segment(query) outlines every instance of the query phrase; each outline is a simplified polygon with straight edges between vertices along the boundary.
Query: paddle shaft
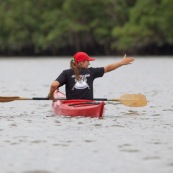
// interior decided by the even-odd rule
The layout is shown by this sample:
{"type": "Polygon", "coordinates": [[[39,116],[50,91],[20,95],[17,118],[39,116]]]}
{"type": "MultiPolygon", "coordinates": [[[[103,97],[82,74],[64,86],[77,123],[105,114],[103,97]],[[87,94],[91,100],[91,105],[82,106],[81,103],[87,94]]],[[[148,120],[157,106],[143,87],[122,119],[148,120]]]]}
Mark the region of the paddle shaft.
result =
{"type": "Polygon", "coordinates": [[[113,99],[101,98],[95,98],[91,100],[102,101],[119,101],[119,99],[113,99]]]}
{"type": "MultiPolygon", "coordinates": [[[[94,100],[94,101],[119,101],[119,99],[95,98],[90,100],[94,100]]],[[[49,98],[39,98],[39,97],[34,97],[34,98],[20,98],[19,100],[49,100],[49,98]]],[[[66,99],[66,98],[58,98],[54,100],[71,100],[71,99],[66,99]]],[[[75,100],[78,100],[78,99],[75,99],[75,100]]],[[[79,99],[79,100],[82,100],[82,99],[79,99]]],[[[84,100],[86,100],[85,98],[84,100]]],[[[72,100],[73,100],[73,99],[72,100]]]]}
{"type": "MultiPolygon", "coordinates": [[[[19,98],[15,100],[51,100],[48,98],[34,97],[32,98],[19,98]]],[[[89,100],[100,101],[119,101],[119,99],[114,99],[100,98],[93,98],[95,99],[91,99],[89,100]]],[[[57,100],[73,100],[73,99],[59,98],[54,99],[57,100]]],[[[81,99],[74,99],[77,100],[83,100],[81,99]]],[[[85,98],[84,100],[86,100],[85,98]]]]}
{"type": "MultiPolygon", "coordinates": [[[[116,98],[112,99],[104,98],[95,98],[90,100],[105,101],[117,101],[127,106],[134,107],[138,107],[145,106],[147,105],[147,101],[145,96],[141,94],[126,94],[117,99],[116,98]]],[[[51,100],[47,97],[45,98],[43,97],[38,97],[28,98],[15,96],[11,97],[1,97],[0,95],[0,102],[9,102],[17,100],[51,100]]],[[[64,98],[66,97],[63,97],[55,99],[55,101],[58,100],[71,100],[69,99],[64,98]]],[[[77,100],[76,98],[75,100],[77,100]]],[[[81,100],[80,98],[79,100],[81,100]]]]}
{"type": "Polygon", "coordinates": [[[30,100],[49,100],[49,98],[43,98],[35,97],[30,100]]]}

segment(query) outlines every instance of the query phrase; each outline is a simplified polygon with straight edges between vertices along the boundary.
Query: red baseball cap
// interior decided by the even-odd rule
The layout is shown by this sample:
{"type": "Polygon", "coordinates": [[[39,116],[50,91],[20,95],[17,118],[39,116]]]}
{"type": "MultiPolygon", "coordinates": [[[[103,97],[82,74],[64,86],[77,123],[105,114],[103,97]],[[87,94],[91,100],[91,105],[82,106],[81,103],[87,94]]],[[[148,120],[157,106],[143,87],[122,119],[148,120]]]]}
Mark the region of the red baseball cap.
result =
{"type": "Polygon", "coordinates": [[[74,56],[74,58],[77,64],[78,63],[86,60],[87,61],[94,61],[95,59],[90,57],[84,52],[77,52],[74,56]]]}

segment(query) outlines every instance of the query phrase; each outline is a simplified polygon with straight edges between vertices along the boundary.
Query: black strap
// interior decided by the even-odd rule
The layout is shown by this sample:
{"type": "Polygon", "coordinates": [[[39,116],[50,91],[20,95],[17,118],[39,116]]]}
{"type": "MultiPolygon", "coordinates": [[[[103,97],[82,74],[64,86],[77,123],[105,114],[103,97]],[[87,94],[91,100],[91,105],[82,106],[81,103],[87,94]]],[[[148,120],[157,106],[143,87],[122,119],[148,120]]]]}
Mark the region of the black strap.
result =
{"type": "Polygon", "coordinates": [[[95,105],[99,105],[101,103],[99,102],[83,102],[79,103],[70,104],[67,106],[74,106],[86,104],[92,105],[91,104],[95,105]]]}

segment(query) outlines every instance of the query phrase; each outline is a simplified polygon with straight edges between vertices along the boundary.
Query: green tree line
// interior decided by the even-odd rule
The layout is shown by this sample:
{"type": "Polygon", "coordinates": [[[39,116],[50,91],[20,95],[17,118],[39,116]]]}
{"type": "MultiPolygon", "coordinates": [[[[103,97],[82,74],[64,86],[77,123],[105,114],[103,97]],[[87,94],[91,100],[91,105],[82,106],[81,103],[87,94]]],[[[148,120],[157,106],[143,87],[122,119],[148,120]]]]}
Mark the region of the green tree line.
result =
{"type": "Polygon", "coordinates": [[[72,54],[78,51],[86,51],[86,52],[98,55],[108,55],[125,52],[142,54],[151,53],[171,53],[173,45],[173,11],[173,0],[83,0],[0,0],[0,55],[63,55],[72,54]]]}

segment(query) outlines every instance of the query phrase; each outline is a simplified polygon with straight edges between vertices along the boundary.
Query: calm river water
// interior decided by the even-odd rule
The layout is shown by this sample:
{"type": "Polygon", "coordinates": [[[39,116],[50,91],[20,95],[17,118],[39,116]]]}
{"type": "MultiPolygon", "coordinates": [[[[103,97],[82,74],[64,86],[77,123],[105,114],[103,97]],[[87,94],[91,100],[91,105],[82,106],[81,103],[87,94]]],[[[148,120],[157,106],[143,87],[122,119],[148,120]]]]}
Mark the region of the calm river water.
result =
{"type": "MultiPolygon", "coordinates": [[[[173,68],[173,57],[136,57],[135,62],[131,65],[124,66],[112,72],[105,74],[103,78],[97,79],[94,84],[95,87],[94,92],[96,98],[117,98],[124,94],[131,93],[141,93],[147,96],[148,104],[146,107],[138,108],[131,108],[120,104],[112,103],[107,103],[105,107],[104,119],[86,118],[69,118],[54,116],[51,107],[51,101],[16,101],[5,103],[0,103],[0,168],[2,173],[102,173],[151,173],[155,172],[160,173],[173,173],[173,68]]],[[[0,58],[0,96],[45,97],[48,93],[50,84],[62,70],[69,67],[70,58],[54,58],[49,57],[45,58],[27,58],[23,59],[19,58],[0,58]]],[[[120,60],[120,57],[96,57],[96,60],[90,64],[94,67],[101,66],[120,60]]],[[[63,86],[60,91],[64,92],[63,86]]]]}

